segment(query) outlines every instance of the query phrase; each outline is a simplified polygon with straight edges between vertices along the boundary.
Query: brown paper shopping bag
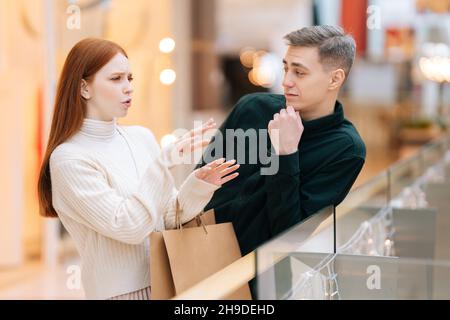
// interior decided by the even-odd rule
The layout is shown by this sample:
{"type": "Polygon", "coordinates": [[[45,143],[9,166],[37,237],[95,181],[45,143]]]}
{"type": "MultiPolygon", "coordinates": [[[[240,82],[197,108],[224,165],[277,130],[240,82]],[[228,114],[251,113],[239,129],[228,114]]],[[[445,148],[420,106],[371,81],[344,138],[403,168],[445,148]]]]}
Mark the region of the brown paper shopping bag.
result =
{"type": "MultiPolygon", "coordinates": [[[[151,275],[151,298],[155,300],[169,299],[177,295],[240,258],[241,254],[234,230],[231,223],[215,224],[215,218],[213,209],[199,216],[182,226],[179,219],[180,213],[179,207],[177,203],[177,229],[154,232],[150,235],[151,275]]],[[[249,287],[247,283],[224,299],[251,299],[249,287]]]]}

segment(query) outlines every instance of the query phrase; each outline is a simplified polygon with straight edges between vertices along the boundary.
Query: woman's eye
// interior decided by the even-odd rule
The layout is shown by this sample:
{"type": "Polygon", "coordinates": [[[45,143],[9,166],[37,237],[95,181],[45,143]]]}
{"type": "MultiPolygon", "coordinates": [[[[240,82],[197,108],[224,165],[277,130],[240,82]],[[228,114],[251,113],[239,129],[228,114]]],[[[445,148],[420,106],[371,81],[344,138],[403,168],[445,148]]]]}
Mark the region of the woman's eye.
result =
{"type": "Polygon", "coordinates": [[[128,79],[130,82],[134,80],[134,78],[133,77],[129,77],[128,79]]]}
{"type": "Polygon", "coordinates": [[[114,77],[116,78],[112,78],[112,80],[120,80],[120,77],[114,77]]]}

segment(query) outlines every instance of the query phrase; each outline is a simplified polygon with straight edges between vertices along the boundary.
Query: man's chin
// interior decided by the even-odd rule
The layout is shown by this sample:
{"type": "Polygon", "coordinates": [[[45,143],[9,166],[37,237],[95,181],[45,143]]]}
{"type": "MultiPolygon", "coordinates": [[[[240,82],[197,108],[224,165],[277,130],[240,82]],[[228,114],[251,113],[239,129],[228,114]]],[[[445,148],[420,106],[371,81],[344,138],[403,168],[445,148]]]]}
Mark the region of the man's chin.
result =
{"type": "Polygon", "coordinates": [[[291,106],[293,107],[295,111],[299,111],[303,110],[303,106],[301,104],[297,103],[291,103],[288,101],[286,101],[286,108],[287,106],[291,106]]]}

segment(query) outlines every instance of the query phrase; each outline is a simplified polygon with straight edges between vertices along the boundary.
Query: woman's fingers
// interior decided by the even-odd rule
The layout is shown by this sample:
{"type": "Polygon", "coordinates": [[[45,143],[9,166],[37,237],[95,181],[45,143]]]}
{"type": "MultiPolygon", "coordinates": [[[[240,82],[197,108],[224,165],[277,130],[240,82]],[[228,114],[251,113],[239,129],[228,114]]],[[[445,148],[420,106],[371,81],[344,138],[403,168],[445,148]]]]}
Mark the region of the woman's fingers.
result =
{"type": "Polygon", "coordinates": [[[209,145],[210,141],[208,140],[201,140],[203,141],[199,141],[192,143],[190,143],[190,149],[189,149],[191,152],[199,148],[203,148],[209,145]]]}
{"type": "Polygon", "coordinates": [[[205,166],[203,167],[208,167],[212,169],[216,168],[216,167],[225,162],[225,158],[220,158],[218,159],[213,161],[209,163],[205,166]]]}
{"type": "Polygon", "coordinates": [[[180,152],[184,152],[189,151],[191,152],[199,148],[203,148],[209,145],[210,141],[211,140],[203,140],[197,141],[197,137],[192,137],[179,141],[178,144],[178,151],[180,152]]]}
{"type": "Polygon", "coordinates": [[[208,130],[212,129],[216,127],[216,122],[211,118],[205,123],[201,126],[197,128],[195,128],[186,133],[182,138],[183,140],[189,138],[195,137],[206,132],[208,130]]]}
{"type": "Polygon", "coordinates": [[[209,130],[214,129],[216,125],[215,121],[211,118],[205,123],[201,126],[197,128],[193,129],[182,136],[176,143],[177,147],[177,151],[181,153],[191,152],[199,148],[203,148],[207,146],[210,142],[210,140],[204,139],[204,133],[209,130]]]}
{"type": "Polygon", "coordinates": [[[215,171],[220,172],[227,168],[228,167],[235,164],[236,162],[237,161],[233,159],[226,162],[223,162],[223,163],[213,168],[215,171]]]}
{"type": "Polygon", "coordinates": [[[240,166],[240,164],[235,164],[236,160],[225,161],[225,158],[221,158],[216,160],[209,163],[201,168],[196,172],[196,176],[201,179],[207,182],[220,186],[225,183],[237,177],[238,175],[236,171],[240,166]]]}
{"type": "Polygon", "coordinates": [[[226,178],[221,179],[220,184],[222,185],[231,180],[236,178],[239,174],[240,173],[235,172],[237,173],[234,173],[225,177],[226,178]]]}
{"type": "Polygon", "coordinates": [[[237,170],[240,166],[240,164],[236,164],[236,165],[229,167],[224,170],[219,172],[221,178],[222,177],[223,177],[237,170]]]}

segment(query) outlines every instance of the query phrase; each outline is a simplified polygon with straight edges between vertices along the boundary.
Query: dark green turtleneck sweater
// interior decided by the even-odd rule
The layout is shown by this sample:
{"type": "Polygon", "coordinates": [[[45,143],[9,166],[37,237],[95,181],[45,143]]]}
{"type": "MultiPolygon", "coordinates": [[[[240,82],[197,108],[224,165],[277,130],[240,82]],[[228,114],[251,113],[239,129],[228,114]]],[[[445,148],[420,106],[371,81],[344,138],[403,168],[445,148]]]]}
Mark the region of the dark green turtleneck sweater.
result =
{"type": "Polygon", "coordinates": [[[345,198],[363,166],[365,158],[365,145],[352,123],[345,119],[342,105],[336,101],[334,113],[321,118],[303,122],[304,130],[296,153],[278,157],[280,167],[275,175],[261,175],[261,168],[270,166],[259,159],[256,164],[249,164],[250,154],[256,154],[260,151],[270,152],[270,139],[267,134],[266,149],[260,142],[265,137],[258,137],[258,144],[233,138],[234,146],[226,139],[226,129],[266,129],[274,114],[286,106],[284,95],[258,93],[243,96],[220,128],[224,138],[222,142],[216,138],[203,155],[212,154],[216,159],[222,156],[213,150],[219,146],[224,148],[223,157],[232,151],[234,155],[226,158],[236,158],[237,150],[244,148],[246,152],[245,163],[238,161],[241,165],[238,171],[240,175],[217,190],[205,209],[215,208],[217,222],[232,222],[241,248],[242,254],[246,254],[273,237],[323,208],[333,204],[337,205],[345,198]]]}

